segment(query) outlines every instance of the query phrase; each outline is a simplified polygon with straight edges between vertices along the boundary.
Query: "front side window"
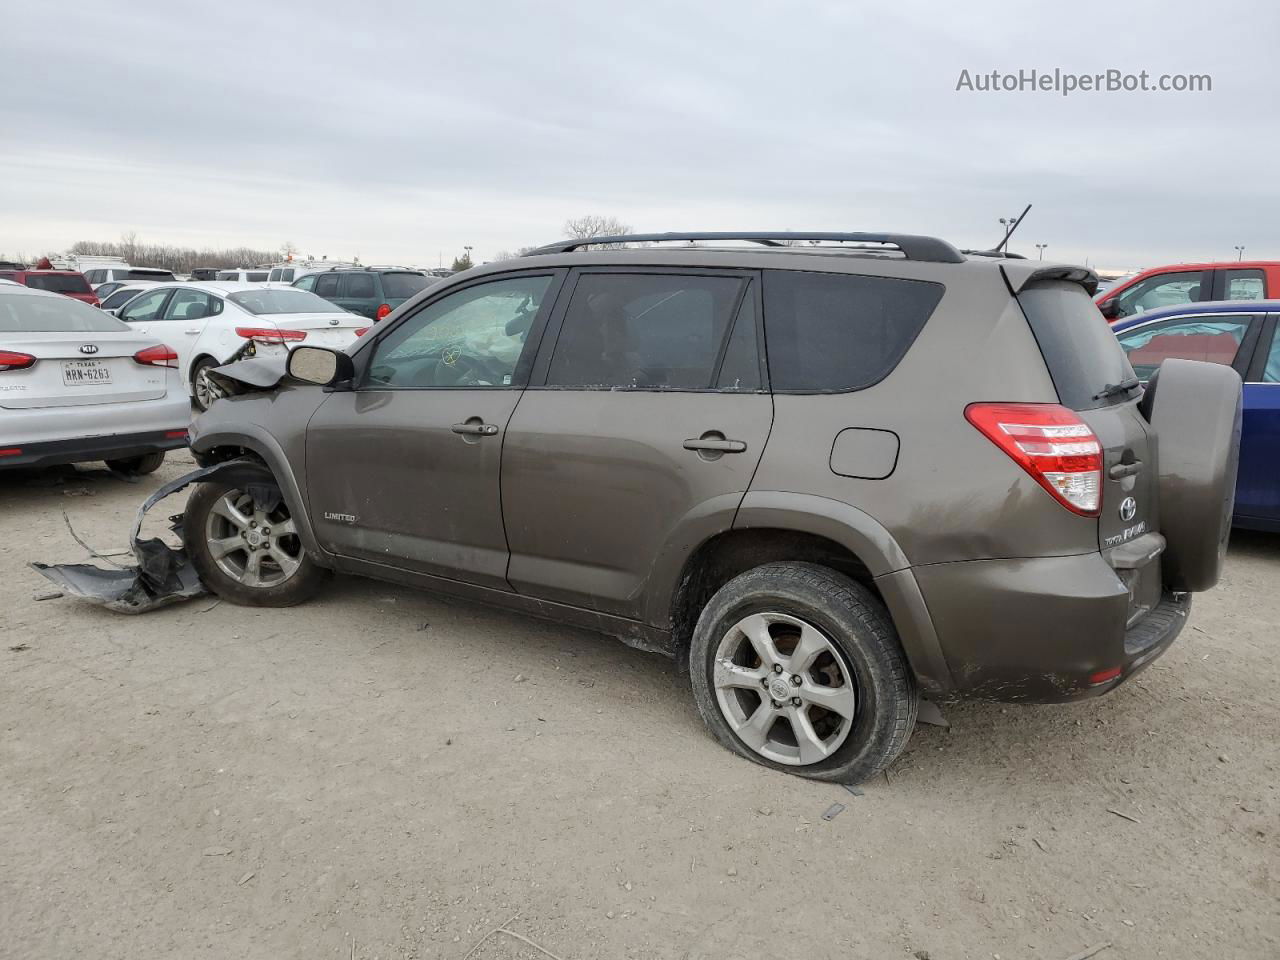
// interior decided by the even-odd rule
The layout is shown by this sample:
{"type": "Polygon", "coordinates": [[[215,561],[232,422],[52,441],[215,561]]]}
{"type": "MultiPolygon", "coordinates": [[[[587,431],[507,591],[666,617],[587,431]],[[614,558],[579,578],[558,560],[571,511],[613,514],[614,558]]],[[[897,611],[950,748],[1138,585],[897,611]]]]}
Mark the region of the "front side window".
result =
{"type": "Polygon", "coordinates": [[[1164,360],[1171,358],[1196,360],[1228,365],[1234,362],[1249,326],[1249,319],[1244,317],[1222,318],[1209,315],[1196,318],[1187,318],[1152,324],[1117,334],[1117,338],[1138,377],[1148,381],[1164,360]]]}
{"type": "Polygon", "coordinates": [[[1265,298],[1263,272],[1258,269],[1230,269],[1225,271],[1225,291],[1224,300],[1259,300],[1265,298]]]}
{"type": "Polygon", "coordinates": [[[730,323],[738,307],[747,281],[739,276],[720,277],[685,275],[587,273],[579,277],[562,324],[548,372],[547,385],[567,387],[679,390],[703,390],[712,388],[718,362],[730,323]]]}
{"type": "Polygon", "coordinates": [[[1130,316],[1161,307],[1202,301],[1208,298],[1209,292],[1202,283],[1203,274],[1199,271],[1184,271],[1154,275],[1136,284],[1118,295],[1113,301],[1117,308],[1115,316],[1119,318],[1130,316]]]}
{"type": "Polygon", "coordinates": [[[373,276],[369,274],[349,274],[344,277],[345,289],[342,295],[349,298],[358,299],[373,299],[376,295],[376,288],[373,276]]]}
{"type": "Polygon", "coordinates": [[[293,285],[295,288],[307,291],[314,291],[317,279],[315,275],[308,275],[296,281],[293,285]]]}
{"type": "Polygon", "coordinates": [[[135,322],[155,320],[170,292],[166,287],[141,294],[120,311],[119,315],[121,319],[135,322]]]}
{"type": "Polygon", "coordinates": [[[940,301],[945,288],[939,283],[870,276],[773,270],[764,275],[765,330],[771,384],[775,392],[838,392],[859,389],[876,383],[895,368],[940,301]]]}
{"type": "Polygon", "coordinates": [[[364,387],[372,389],[395,388],[502,387],[510,385],[530,330],[553,278],[545,275],[517,277],[475,285],[444,297],[405,319],[375,345],[364,387]]]}

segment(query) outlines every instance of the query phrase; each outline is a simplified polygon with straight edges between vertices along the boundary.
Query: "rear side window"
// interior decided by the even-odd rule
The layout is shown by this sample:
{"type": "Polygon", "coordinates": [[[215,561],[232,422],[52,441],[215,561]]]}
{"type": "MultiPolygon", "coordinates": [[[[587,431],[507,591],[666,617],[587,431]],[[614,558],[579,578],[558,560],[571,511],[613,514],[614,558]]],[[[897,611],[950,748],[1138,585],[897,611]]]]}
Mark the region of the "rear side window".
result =
{"type": "Polygon", "coordinates": [[[60,293],[88,293],[92,292],[87,280],[81,275],[28,274],[26,285],[31,288],[60,293]]]}
{"type": "Polygon", "coordinates": [[[428,277],[416,274],[400,273],[398,274],[383,274],[382,279],[384,295],[387,299],[408,299],[427,287],[430,281],[428,277]]]}
{"type": "Polygon", "coordinates": [[[787,271],[766,271],[764,282],[765,326],[770,382],[775,392],[811,393],[852,391],[870,386],[887,376],[898,364],[942,298],[943,284],[881,277],[787,271]]]}
{"type": "Polygon", "coordinates": [[[369,274],[348,274],[343,279],[345,289],[342,296],[361,299],[373,299],[376,295],[376,288],[373,276],[369,274]]]}
{"type": "Polygon", "coordinates": [[[1257,300],[1265,297],[1263,272],[1259,269],[1230,269],[1225,271],[1225,293],[1222,299],[1231,300],[1257,300]]]}
{"type": "Polygon", "coordinates": [[[322,276],[316,281],[315,292],[319,296],[328,298],[337,296],[339,277],[334,274],[327,274],[322,276]]]}
{"type": "Polygon", "coordinates": [[[1122,394],[1104,399],[1095,399],[1106,387],[1134,378],[1134,372],[1110,327],[1082,287],[1065,280],[1028,285],[1017,298],[1032,330],[1062,404],[1072,409],[1083,410],[1124,402],[1128,397],[1122,394]]]}
{"type": "Polygon", "coordinates": [[[548,372],[548,385],[568,387],[685,390],[712,389],[721,349],[745,285],[745,278],[677,275],[591,273],[580,276],[567,310],[548,372]]]}

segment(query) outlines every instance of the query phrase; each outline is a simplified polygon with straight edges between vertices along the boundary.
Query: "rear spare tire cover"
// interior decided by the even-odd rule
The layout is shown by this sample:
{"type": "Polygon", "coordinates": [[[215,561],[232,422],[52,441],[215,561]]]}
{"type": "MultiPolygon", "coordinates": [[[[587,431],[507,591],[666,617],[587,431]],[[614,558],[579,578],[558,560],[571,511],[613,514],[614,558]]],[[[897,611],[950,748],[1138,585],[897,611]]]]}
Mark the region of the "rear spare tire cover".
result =
{"type": "Polygon", "coordinates": [[[1159,368],[1159,390],[1152,400],[1150,419],[1157,436],[1161,528],[1167,544],[1162,562],[1165,584],[1175,591],[1205,591],[1217,583],[1225,557],[1234,506],[1242,417],[1242,387],[1240,377],[1231,367],[1200,361],[1168,359],[1159,368]]]}

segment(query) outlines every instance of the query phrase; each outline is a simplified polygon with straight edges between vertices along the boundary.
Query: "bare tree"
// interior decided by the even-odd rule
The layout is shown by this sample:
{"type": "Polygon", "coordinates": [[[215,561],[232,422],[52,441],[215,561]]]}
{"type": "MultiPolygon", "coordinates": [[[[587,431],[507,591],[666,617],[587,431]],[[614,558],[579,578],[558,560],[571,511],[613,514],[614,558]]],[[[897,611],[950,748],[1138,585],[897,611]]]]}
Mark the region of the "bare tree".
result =
{"type": "Polygon", "coordinates": [[[299,248],[291,241],[286,240],[281,246],[280,254],[283,259],[291,259],[298,254],[299,248]]]}
{"type": "Polygon", "coordinates": [[[604,236],[615,236],[631,233],[633,228],[614,217],[597,215],[585,215],[566,220],[564,227],[565,234],[571,239],[583,240],[604,236]]]}
{"type": "Polygon", "coordinates": [[[501,250],[494,254],[493,260],[498,261],[514,259],[524,256],[537,248],[536,246],[521,246],[514,251],[508,250],[501,250]]]}

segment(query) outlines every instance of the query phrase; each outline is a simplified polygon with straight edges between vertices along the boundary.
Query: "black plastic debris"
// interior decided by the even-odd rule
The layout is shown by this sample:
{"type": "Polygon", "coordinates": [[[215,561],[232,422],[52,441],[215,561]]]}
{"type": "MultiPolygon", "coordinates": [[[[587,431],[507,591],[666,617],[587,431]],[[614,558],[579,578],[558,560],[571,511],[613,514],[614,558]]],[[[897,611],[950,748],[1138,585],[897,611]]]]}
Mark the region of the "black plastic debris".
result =
{"type": "Polygon", "coordinates": [[[183,546],[172,548],[160,538],[139,539],[143,518],[156,504],[193,483],[217,479],[240,486],[262,510],[272,510],[280,503],[281,494],[270,471],[259,462],[248,460],[230,460],[194,471],[163,485],[148,497],[138,510],[129,543],[137,565],[109,568],[88,564],[56,564],[30,563],[32,567],[68,594],[122,613],[134,615],[207,593],[186,553],[182,514],[171,517],[171,529],[183,541],[183,546]]]}

